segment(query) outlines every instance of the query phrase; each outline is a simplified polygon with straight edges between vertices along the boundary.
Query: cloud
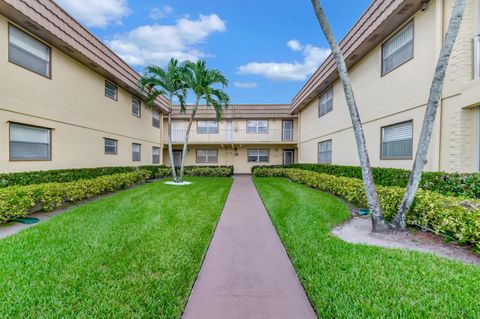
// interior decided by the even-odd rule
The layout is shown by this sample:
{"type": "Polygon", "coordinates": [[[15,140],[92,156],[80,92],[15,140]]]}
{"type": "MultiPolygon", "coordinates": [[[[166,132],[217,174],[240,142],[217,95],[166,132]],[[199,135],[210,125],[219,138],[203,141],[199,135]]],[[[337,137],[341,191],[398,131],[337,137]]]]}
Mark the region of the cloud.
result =
{"type": "Polygon", "coordinates": [[[160,8],[157,7],[150,10],[149,17],[150,19],[155,20],[159,20],[164,18],[168,16],[173,13],[173,8],[167,5],[164,6],[160,8]]]}
{"type": "Polygon", "coordinates": [[[237,88],[250,89],[257,88],[258,86],[259,85],[255,82],[234,82],[234,86],[239,87],[237,88]]]}
{"type": "Polygon", "coordinates": [[[323,61],[327,58],[331,51],[325,48],[320,48],[309,44],[302,46],[300,42],[296,40],[287,41],[287,46],[291,48],[292,50],[301,52],[304,57],[303,64],[296,61],[290,63],[272,62],[253,62],[240,66],[238,70],[239,74],[259,75],[268,79],[278,81],[303,81],[316,70],[323,61]]]}
{"type": "Polygon", "coordinates": [[[180,19],[173,25],[165,25],[157,24],[140,26],[125,34],[116,35],[112,40],[106,42],[115,52],[127,62],[133,65],[141,65],[152,64],[165,65],[173,56],[181,61],[188,59],[194,61],[209,55],[196,47],[199,44],[204,43],[211,34],[218,32],[224,32],[226,29],[226,23],[217,14],[213,14],[206,16],[201,14],[198,19],[194,20],[185,17],[180,19]]]}
{"type": "Polygon", "coordinates": [[[110,24],[121,23],[122,18],[128,15],[130,11],[126,0],[80,0],[82,1],[74,0],[56,0],[57,3],[74,17],[89,27],[104,27],[110,24]]]}

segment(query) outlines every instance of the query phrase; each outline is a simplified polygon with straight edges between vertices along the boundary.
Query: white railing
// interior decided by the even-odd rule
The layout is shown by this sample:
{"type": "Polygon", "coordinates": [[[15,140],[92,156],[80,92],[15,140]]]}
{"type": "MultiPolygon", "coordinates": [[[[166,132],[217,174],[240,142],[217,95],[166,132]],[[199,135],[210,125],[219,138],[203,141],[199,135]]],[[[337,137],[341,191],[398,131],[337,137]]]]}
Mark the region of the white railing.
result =
{"type": "MultiPolygon", "coordinates": [[[[234,144],[245,143],[256,143],[295,142],[296,138],[292,129],[269,129],[268,132],[262,133],[252,133],[246,130],[237,130],[234,129],[230,130],[220,130],[216,133],[201,134],[196,132],[195,130],[192,130],[189,137],[189,143],[230,143],[234,144]]],[[[186,130],[172,130],[172,143],[183,143],[186,134],[186,130]]],[[[166,131],[164,137],[164,142],[168,143],[168,136],[166,131]]]]}

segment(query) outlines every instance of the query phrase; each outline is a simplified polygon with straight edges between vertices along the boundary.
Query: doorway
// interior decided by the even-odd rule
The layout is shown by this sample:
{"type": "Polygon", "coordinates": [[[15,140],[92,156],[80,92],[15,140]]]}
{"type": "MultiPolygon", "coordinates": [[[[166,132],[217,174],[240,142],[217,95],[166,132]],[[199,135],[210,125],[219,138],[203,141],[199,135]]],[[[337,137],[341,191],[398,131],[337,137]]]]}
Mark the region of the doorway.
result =
{"type": "Polygon", "coordinates": [[[179,167],[181,166],[182,158],[182,151],[173,151],[173,159],[174,165],[175,167],[179,167]]]}
{"type": "Polygon", "coordinates": [[[293,121],[289,120],[284,120],[282,123],[282,140],[285,141],[292,141],[293,139],[293,121]]]}
{"type": "Polygon", "coordinates": [[[283,165],[286,166],[293,164],[294,164],[294,150],[289,149],[287,150],[283,150],[283,165]]]}

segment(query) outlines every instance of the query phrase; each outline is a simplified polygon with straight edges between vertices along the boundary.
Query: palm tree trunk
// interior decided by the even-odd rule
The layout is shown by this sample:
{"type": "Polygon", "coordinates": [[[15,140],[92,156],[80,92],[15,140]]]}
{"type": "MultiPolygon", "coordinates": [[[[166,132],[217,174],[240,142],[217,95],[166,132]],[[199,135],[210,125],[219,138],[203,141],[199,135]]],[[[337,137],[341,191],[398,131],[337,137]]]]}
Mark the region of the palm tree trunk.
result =
{"type": "Polygon", "coordinates": [[[173,156],[172,137],[172,108],[173,102],[172,104],[172,100],[170,97],[170,107],[168,115],[168,147],[169,157],[172,173],[172,177],[174,182],[177,182],[177,177],[174,162],[173,156]]]}
{"type": "Polygon", "coordinates": [[[321,6],[319,0],[311,0],[313,6],[319,23],[327,39],[335,59],[340,78],[342,82],[348,107],[350,114],[356,140],[357,148],[362,170],[362,176],[372,220],[372,231],[377,232],[386,231],[388,228],[384,220],[384,217],[379,202],[371,168],[365,139],[362,125],[352,88],[345,62],[339,46],[334,36],[329,23],[321,6]]]}
{"type": "Polygon", "coordinates": [[[444,43],[439,56],[430,91],[430,94],[425,114],[420,137],[418,144],[416,155],[408,185],[402,201],[395,217],[391,224],[392,228],[403,230],[406,226],[406,215],[413,202],[420,183],[423,170],[426,162],[426,158],[430,142],[437,111],[442,95],[443,86],[446,72],[451,54],[461,25],[466,5],[466,0],[456,0],[455,4],[446,34],[444,43]]]}
{"type": "Polygon", "coordinates": [[[181,166],[180,171],[179,182],[183,182],[184,169],[186,154],[187,156],[188,144],[189,136],[192,125],[199,103],[199,98],[196,98],[195,105],[190,116],[188,126],[186,131],[184,143],[183,148],[181,166]]]}

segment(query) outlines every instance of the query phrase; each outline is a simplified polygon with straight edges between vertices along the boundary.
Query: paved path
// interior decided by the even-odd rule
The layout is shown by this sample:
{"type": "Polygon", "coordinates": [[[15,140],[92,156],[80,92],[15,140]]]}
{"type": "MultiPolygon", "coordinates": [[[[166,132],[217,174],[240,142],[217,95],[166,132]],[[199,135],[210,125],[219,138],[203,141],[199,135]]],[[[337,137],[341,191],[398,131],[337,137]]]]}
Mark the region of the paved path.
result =
{"type": "Polygon", "coordinates": [[[183,317],[185,319],[246,319],[250,318],[261,319],[280,319],[284,318],[299,319],[317,318],[300,283],[282,244],[272,224],[261,200],[254,186],[250,176],[237,176],[235,180],[198,278],[195,284],[183,317]]]}

